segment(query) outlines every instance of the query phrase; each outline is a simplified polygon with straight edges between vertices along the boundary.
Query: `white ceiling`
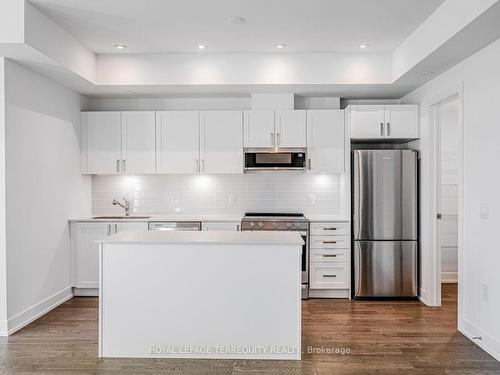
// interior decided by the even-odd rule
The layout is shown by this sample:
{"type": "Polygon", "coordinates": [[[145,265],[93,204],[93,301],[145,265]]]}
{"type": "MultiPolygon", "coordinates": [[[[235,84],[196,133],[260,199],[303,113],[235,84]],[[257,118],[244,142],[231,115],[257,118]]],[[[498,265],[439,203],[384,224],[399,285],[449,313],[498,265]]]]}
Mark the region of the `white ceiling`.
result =
{"type": "Polygon", "coordinates": [[[208,47],[200,53],[245,52],[276,52],[275,44],[282,43],[288,46],[280,51],[293,52],[360,52],[359,44],[369,44],[370,48],[363,50],[369,52],[388,52],[393,50],[429,16],[445,0],[199,0],[31,0],[41,11],[72,34],[96,53],[120,53],[113,45],[118,44],[127,44],[126,53],[183,53],[196,51],[200,43],[208,47]],[[235,25],[227,22],[228,17],[241,16],[247,20],[246,24],[235,25]]]}

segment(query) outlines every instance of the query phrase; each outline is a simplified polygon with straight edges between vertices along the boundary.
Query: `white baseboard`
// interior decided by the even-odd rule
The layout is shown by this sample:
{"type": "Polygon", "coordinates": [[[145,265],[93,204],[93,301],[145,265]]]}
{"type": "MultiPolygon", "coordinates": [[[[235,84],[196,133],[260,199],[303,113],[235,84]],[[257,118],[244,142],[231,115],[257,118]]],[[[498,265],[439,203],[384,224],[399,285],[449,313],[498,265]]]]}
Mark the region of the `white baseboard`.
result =
{"type": "Polygon", "coordinates": [[[458,272],[442,272],[441,277],[441,283],[458,283],[458,272]]]}
{"type": "Polygon", "coordinates": [[[350,294],[348,289],[310,289],[309,292],[309,298],[350,298],[350,294]]]}
{"type": "Polygon", "coordinates": [[[75,288],[74,287],[73,292],[75,296],[94,297],[98,297],[99,295],[99,289],[97,288],[75,288]]]}
{"type": "Polygon", "coordinates": [[[430,306],[428,302],[427,301],[427,295],[426,290],[423,289],[419,287],[418,290],[418,297],[417,297],[421,302],[427,306],[430,306]]]}
{"type": "Polygon", "coordinates": [[[7,326],[6,335],[10,335],[32,322],[56,307],[73,297],[72,287],[68,287],[58,292],[36,304],[8,319],[7,326]]]}
{"type": "Polygon", "coordinates": [[[472,323],[466,319],[462,319],[459,325],[459,331],[463,333],[469,339],[493,357],[498,361],[500,361],[500,341],[480,329],[472,323]],[[475,337],[480,337],[483,339],[472,339],[475,337]]]}
{"type": "Polygon", "coordinates": [[[8,336],[8,324],[7,320],[0,320],[0,337],[3,337],[8,336]]]}

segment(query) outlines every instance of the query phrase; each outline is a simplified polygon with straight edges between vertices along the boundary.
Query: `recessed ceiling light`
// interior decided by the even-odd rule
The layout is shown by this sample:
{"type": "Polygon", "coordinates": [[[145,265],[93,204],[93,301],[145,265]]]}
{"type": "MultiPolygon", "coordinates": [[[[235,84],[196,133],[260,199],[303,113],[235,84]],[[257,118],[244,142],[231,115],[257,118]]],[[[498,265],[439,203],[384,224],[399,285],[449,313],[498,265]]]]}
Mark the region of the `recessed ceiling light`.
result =
{"type": "Polygon", "coordinates": [[[361,49],[365,49],[369,47],[371,46],[368,44],[362,44],[358,47],[361,49]]]}
{"type": "Polygon", "coordinates": [[[115,48],[120,49],[125,49],[128,47],[125,45],[121,44],[118,44],[114,45],[115,48]]]}
{"type": "Polygon", "coordinates": [[[202,45],[198,45],[198,49],[202,50],[206,48],[206,46],[201,44],[202,45]]]}
{"type": "Polygon", "coordinates": [[[235,17],[230,17],[228,18],[228,22],[232,24],[242,24],[246,23],[246,19],[244,17],[240,17],[239,16],[235,17]]]}
{"type": "Polygon", "coordinates": [[[424,72],[419,72],[418,75],[422,77],[428,76],[433,74],[433,72],[429,71],[422,71],[424,72]]]}
{"type": "Polygon", "coordinates": [[[282,49],[286,47],[288,45],[284,44],[275,44],[275,47],[279,49],[282,49]]]}

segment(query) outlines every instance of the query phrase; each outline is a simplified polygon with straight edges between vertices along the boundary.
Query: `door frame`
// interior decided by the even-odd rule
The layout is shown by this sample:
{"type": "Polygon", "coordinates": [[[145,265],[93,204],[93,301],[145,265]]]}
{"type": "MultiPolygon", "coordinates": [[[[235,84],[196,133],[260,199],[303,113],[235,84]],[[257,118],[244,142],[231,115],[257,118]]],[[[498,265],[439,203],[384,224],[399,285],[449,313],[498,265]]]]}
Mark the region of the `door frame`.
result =
{"type": "Polygon", "coordinates": [[[434,139],[432,151],[433,151],[433,160],[432,164],[433,172],[432,201],[431,199],[432,209],[431,210],[433,223],[432,228],[433,247],[432,258],[432,281],[430,284],[434,290],[429,292],[429,297],[428,304],[434,306],[441,306],[441,253],[439,243],[439,227],[437,217],[439,206],[439,191],[441,158],[440,125],[438,113],[438,108],[443,105],[457,99],[458,111],[457,125],[458,127],[458,152],[457,156],[458,166],[458,240],[457,244],[458,262],[458,321],[460,325],[461,309],[461,297],[463,294],[464,276],[462,270],[464,250],[463,241],[463,204],[464,200],[463,195],[463,168],[464,146],[463,91],[463,82],[457,87],[453,88],[443,92],[433,100],[429,106],[430,123],[431,127],[430,132],[434,139]]]}

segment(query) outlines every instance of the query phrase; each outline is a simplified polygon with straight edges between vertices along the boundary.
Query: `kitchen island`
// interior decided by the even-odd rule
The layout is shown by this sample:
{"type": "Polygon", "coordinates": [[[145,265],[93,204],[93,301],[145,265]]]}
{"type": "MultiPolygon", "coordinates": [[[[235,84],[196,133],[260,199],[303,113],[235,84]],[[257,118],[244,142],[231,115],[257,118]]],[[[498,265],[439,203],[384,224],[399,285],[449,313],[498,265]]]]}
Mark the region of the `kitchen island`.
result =
{"type": "Polygon", "coordinates": [[[297,360],[301,358],[301,253],[303,241],[297,232],[193,232],[129,231],[107,237],[100,242],[99,357],[202,358],[250,359],[284,359],[297,360]]]}

